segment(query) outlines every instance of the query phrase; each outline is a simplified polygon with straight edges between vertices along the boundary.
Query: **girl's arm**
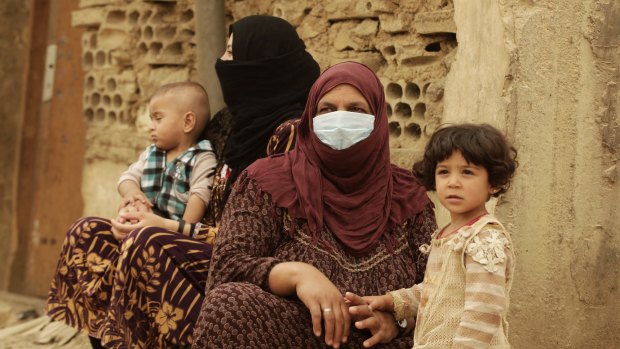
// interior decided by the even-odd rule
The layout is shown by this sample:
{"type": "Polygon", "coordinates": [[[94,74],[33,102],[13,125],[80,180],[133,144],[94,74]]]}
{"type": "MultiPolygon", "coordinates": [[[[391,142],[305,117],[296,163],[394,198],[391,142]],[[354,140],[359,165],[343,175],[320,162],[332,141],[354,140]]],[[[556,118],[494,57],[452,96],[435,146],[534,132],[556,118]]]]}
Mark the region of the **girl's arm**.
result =
{"type": "Polygon", "coordinates": [[[488,348],[491,341],[497,332],[502,323],[502,314],[507,306],[507,274],[511,267],[514,258],[508,240],[502,231],[491,227],[482,231],[465,246],[465,258],[466,278],[464,311],[454,338],[452,348],[456,349],[465,348],[488,348]]]}
{"type": "Polygon", "coordinates": [[[201,198],[196,195],[190,195],[189,199],[182,219],[188,223],[196,223],[201,221],[205,214],[206,210],[206,204],[201,198]]]}
{"type": "Polygon", "coordinates": [[[416,317],[420,301],[421,293],[423,284],[417,284],[412,287],[389,292],[393,300],[393,310],[396,321],[409,318],[416,317]]]}

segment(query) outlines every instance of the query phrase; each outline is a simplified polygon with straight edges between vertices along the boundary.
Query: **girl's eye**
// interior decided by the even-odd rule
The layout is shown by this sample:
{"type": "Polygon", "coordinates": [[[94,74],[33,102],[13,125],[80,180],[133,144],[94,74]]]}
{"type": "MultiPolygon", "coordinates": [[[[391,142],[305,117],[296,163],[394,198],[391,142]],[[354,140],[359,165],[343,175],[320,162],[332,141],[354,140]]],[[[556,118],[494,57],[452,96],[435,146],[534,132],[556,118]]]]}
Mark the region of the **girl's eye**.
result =
{"type": "Polygon", "coordinates": [[[352,107],[350,110],[350,111],[358,113],[368,114],[366,110],[360,107],[352,107]]]}
{"type": "Polygon", "coordinates": [[[436,171],[437,176],[438,175],[446,174],[449,172],[445,169],[440,169],[436,171]]]}
{"type": "Polygon", "coordinates": [[[473,175],[475,173],[472,170],[468,169],[464,169],[463,172],[463,174],[469,175],[473,175]]]}

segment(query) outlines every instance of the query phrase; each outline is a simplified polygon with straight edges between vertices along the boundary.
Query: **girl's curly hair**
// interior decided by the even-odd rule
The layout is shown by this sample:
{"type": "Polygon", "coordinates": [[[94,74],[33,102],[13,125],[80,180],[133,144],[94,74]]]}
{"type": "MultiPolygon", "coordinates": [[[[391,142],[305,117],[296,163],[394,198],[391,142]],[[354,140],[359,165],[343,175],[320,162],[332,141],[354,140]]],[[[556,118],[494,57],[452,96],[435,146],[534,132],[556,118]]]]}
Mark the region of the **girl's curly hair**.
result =
{"type": "Polygon", "coordinates": [[[425,148],[424,156],[422,160],[414,164],[413,169],[414,174],[428,190],[436,190],[435,171],[438,163],[450,157],[454,151],[458,150],[469,163],[483,167],[487,170],[490,186],[499,190],[492,195],[496,197],[508,190],[511,180],[518,165],[517,158],[517,151],[499,130],[489,124],[456,124],[443,127],[437,130],[431,137],[425,148]]]}

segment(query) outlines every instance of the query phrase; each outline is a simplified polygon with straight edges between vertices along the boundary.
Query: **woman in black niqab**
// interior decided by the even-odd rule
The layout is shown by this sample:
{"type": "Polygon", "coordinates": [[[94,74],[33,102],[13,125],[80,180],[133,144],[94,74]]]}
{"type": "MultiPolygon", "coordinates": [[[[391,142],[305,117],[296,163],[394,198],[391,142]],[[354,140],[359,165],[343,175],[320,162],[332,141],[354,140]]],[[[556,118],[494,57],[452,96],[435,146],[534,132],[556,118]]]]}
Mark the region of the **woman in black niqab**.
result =
{"type": "Polygon", "coordinates": [[[227,197],[231,186],[242,171],[254,161],[267,155],[266,151],[268,142],[275,129],[284,121],[300,117],[303,111],[310,88],[320,73],[319,65],[305,49],[305,44],[299,37],[292,25],[280,18],[271,16],[258,15],[243,18],[230,26],[230,33],[232,37],[232,60],[218,59],[215,66],[225,101],[232,115],[232,129],[224,151],[224,161],[231,170],[226,186],[225,198],[227,197]]]}

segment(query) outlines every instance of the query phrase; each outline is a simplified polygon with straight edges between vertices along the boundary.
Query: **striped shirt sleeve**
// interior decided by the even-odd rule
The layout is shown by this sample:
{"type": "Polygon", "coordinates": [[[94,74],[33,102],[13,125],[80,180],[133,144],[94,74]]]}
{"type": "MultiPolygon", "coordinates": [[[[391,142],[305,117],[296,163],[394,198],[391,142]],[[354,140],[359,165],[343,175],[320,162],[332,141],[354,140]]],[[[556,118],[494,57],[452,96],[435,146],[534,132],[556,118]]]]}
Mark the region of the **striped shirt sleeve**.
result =
{"type": "Polygon", "coordinates": [[[394,316],[396,320],[400,320],[411,317],[416,317],[420,301],[421,291],[422,287],[422,283],[417,284],[410,288],[405,288],[394,291],[388,292],[393,298],[394,309],[394,316]]]}
{"type": "Polygon", "coordinates": [[[507,271],[513,261],[513,257],[508,240],[502,231],[494,229],[486,229],[477,234],[465,247],[465,259],[466,277],[464,310],[451,347],[455,349],[472,348],[476,349],[489,347],[491,341],[502,323],[502,313],[507,306],[507,271]]]}

